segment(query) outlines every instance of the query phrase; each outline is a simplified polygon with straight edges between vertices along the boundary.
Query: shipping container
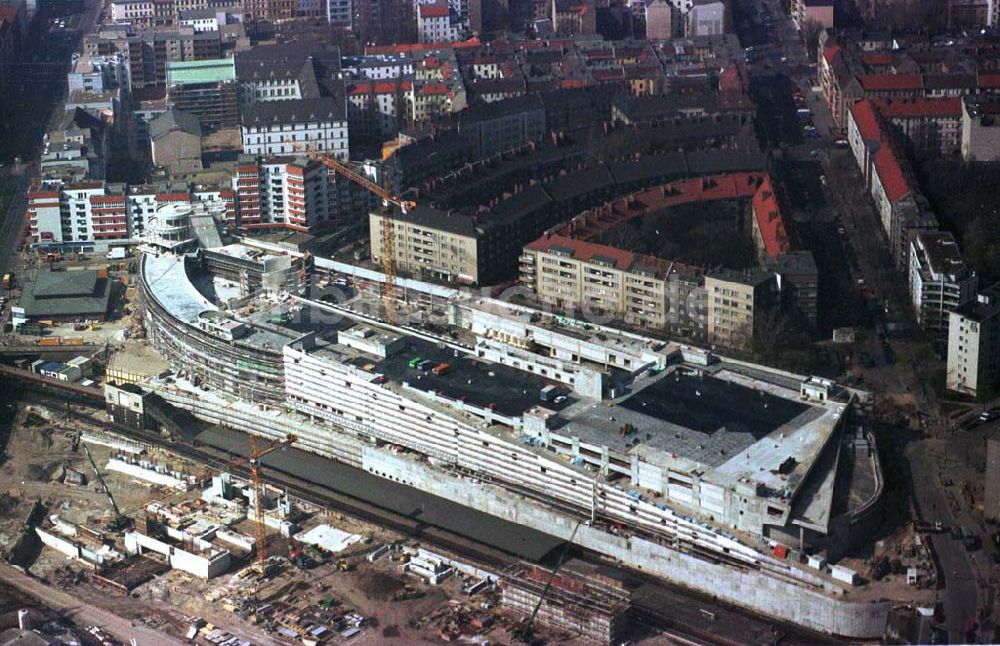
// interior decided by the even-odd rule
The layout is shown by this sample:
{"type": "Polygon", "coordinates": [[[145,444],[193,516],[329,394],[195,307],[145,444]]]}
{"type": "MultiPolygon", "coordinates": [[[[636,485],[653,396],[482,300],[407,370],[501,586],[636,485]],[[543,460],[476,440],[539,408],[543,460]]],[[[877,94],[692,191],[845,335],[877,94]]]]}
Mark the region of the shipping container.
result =
{"type": "Polygon", "coordinates": [[[56,346],[60,345],[60,337],[48,337],[44,338],[38,340],[38,345],[47,347],[56,346]]]}
{"type": "Polygon", "coordinates": [[[81,337],[62,337],[62,345],[83,345],[85,340],[81,337]]]}

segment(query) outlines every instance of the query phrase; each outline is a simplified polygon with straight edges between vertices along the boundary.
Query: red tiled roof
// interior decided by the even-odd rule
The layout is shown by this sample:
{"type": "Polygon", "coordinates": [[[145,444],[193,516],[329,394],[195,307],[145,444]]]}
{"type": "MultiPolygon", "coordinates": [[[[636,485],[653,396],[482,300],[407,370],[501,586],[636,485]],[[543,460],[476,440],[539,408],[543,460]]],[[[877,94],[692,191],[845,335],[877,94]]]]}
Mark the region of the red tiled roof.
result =
{"type": "Polygon", "coordinates": [[[922,77],[918,74],[870,74],[857,77],[864,91],[891,91],[914,90],[921,90],[923,86],[922,77]]]}
{"type": "Polygon", "coordinates": [[[616,269],[627,271],[638,265],[647,268],[655,269],[658,277],[662,278],[666,275],[673,263],[650,255],[637,254],[611,246],[587,242],[559,235],[545,235],[526,245],[526,249],[543,252],[551,252],[555,246],[570,251],[573,259],[585,262],[594,262],[599,259],[611,261],[616,269]]]}
{"type": "MultiPolygon", "coordinates": [[[[397,84],[394,80],[387,82],[363,82],[356,84],[349,90],[349,94],[355,96],[362,95],[366,95],[372,92],[373,84],[375,94],[394,94],[397,90],[397,84]]],[[[411,81],[402,81],[399,85],[400,91],[409,92],[411,88],[411,81]]]]}
{"type": "Polygon", "coordinates": [[[596,256],[601,256],[613,260],[616,269],[629,269],[634,259],[634,255],[630,252],[611,246],[597,244],[557,235],[546,235],[527,244],[528,249],[540,251],[549,251],[554,247],[561,247],[572,251],[572,257],[578,260],[589,262],[596,256]]]}
{"type": "Polygon", "coordinates": [[[861,55],[861,64],[868,66],[883,66],[892,65],[896,59],[892,54],[883,52],[873,52],[871,53],[866,53],[861,55]]]}
{"type": "Polygon", "coordinates": [[[448,86],[442,83],[428,83],[420,88],[420,95],[439,95],[448,94],[449,90],[448,86]]]}
{"type": "Polygon", "coordinates": [[[171,193],[163,193],[155,195],[158,202],[184,202],[190,200],[190,196],[188,193],[176,192],[171,193]]]}
{"type": "Polygon", "coordinates": [[[824,58],[828,64],[832,64],[833,59],[839,54],[841,50],[840,46],[836,45],[832,45],[832,46],[825,48],[823,54],[824,58]]]}
{"type": "Polygon", "coordinates": [[[978,76],[978,88],[1000,89],[1000,73],[980,73],[978,76]]]}
{"type": "Polygon", "coordinates": [[[863,100],[852,106],[851,113],[864,141],[877,143],[878,147],[874,155],[875,170],[890,202],[895,202],[912,191],[910,181],[891,139],[891,135],[883,130],[881,121],[873,101],[863,100]]]}
{"type": "Polygon", "coordinates": [[[616,224],[650,212],[659,211],[683,204],[721,200],[749,198],[755,194],[762,179],[761,174],[749,173],[715,175],[687,180],[680,180],[633,193],[608,205],[615,217],[607,218],[609,214],[600,209],[578,215],[558,229],[559,233],[581,239],[589,239],[616,224]]]}
{"type": "Polygon", "coordinates": [[[895,152],[888,142],[883,142],[874,157],[874,165],[884,190],[890,202],[894,203],[906,196],[911,190],[907,177],[895,152]]]}
{"type": "Polygon", "coordinates": [[[879,121],[872,102],[868,100],[862,100],[854,104],[850,110],[852,116],[864,141],[879,141],[882,137],[879,121]]]}
{"type": "Polygon", "coordinates": [[[108,204],[113,205],[117,204],[120,205],[124,205],[125,201],[125,197],[122,195],[104,196],[92,195],[89,200],[92,205],[106,205],[108,204]]]}
{"type": "Polygon", "coordinates": [[[593,77],[596,81],[602,81],[621,80],[624,76],[624,70],[621,68],[611,68],[609,69],[605,69],[593,70],[591,73],[593,77]]]}
{"type": "Polygon", "coordinates": [[[376,54],[386,54],[416,52],[450,49],[460,50],[465,49],[473,49],[481,47],[481,42],[476,35],[467,40],[459,42],[439,43],[417,43],[376,46],[369,46],[365,48],[365,53],[369,55],[376,54]]]}
{"type": "Polygon", "coordinates": [[[427,4],[419,6],[420,18],[447,18],[450,12],[449,7],[445,5],[427,4]]]}
{"type": "Polygon", "coordinates": [[[769,176],[765,175],[763,182],[754,195],[752,201],[753,214],[763,242],[765,252],[768,257],[774,259],[791,250],[788,234],[778,202],[769,176]]]}
{"type": "Polygon", "coordinates": [[[883,99],[875,100],[875,109],[885,118],[929,117],[943,117],[960,118],[962,114],[962,99],[958,97],[950,97],[946,98],[883,99]]]}

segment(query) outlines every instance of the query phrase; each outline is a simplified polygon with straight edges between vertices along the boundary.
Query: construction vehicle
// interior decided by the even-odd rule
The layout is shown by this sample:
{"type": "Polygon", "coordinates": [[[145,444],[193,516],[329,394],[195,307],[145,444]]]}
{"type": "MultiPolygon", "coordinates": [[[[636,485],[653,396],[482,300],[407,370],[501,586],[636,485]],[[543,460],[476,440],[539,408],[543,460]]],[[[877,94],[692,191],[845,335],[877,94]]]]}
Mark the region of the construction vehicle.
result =
{"type": "MultiPolygon", "coordinates": [[[[396,274],[395,235],[395,224],[392,218],[387,217],[382,219],[382,230],[381,234],[382,248],[381,261],[384,277],[384,282],[381,295],[388,322],[394,322],[394,311],[393,302],[395,295],[396,274]]],[[[399,207],[404,214],[416,207],[415,202],[403,199],[390,193],[379,185],[356,172],[332,156],[314,151],[308,151],[308,157],[321,163],[334,172],[358,184],[383,200],[385,206],[394,205],[399,207]]]]}
{"type": "Polygon", "coordinates": [[[84,443],[84,448],[88,459],[93,470],[103,491],[109,500],[112,506],[114,514],[114,518],[107,524],[105,530],[113,532],[120,532],[132,526],[132,520],[126,515],[121,512],[112,494],[110,489],[106,483],[93,458],[88,446],[84,443]]]}

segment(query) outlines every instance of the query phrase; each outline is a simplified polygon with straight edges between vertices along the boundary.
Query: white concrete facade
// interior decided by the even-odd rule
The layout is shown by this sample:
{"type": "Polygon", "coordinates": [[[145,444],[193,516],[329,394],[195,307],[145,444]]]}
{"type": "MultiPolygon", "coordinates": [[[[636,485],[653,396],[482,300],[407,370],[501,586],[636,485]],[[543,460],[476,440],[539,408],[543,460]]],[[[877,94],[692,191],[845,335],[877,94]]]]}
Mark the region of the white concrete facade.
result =
{"type": "Polygon", "coordinates": [[[341,161],[347,161],[349,157],[348,124],[346,120],[325,120],[302,123],[275,123],[259,125],[241,125],[242,146],[244,154],[257,155],[301,154],[306,151],[324,152],[332,155],[341,161]]]}

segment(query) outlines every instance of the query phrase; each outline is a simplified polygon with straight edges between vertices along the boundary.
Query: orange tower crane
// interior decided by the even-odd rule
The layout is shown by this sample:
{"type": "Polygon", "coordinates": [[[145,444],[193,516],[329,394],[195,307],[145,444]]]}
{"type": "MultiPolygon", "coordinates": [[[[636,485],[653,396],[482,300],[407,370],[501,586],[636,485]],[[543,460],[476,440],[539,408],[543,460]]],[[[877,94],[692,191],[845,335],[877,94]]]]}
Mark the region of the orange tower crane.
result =
{"type": "Polygon", "coordinates": [[[251,473],[251,484],[253,489],[256,537],[256,560],[258,565],[263,566],[266,555],[266,547],[267,538],[264,509],[265,488],[262,477],[262,465],[261,461],[263,457],[275,451],[286,447],[295,442],[297,438],[293,435],[289,435],[284,441],[275,443],[263,450],[258,449],[257,439],[256,435],[251,435],[251,448],[250,455],[239,461],[248,460],[251,473]]]}
{"type": "MultiPolygon", "coordinates": [[[[251,475],[251,485],[254,497],[254,514],[256,538],[256,560],[259,565],[264,563],[266,552],[266,540],[267,540],[263,501],[265,495],[261,461],[263,457],[273,452],[286,447],[297,441],[297,437],[289,434],[284,440],[277,442],[262,450],[258,450],[257,437],[251,434],[251,442],[250,455],[238,457],[210,470],[214,474],[223,472],[234,466],[249,464],[251,475]]],[[[172,498],[176,498],[184,493],[175,491],[163,496],[159,496],[148,499],[139,507],[123,512],[117,512],[120,518],[128,517],[155,502],[164,502],[172,498]]]]}
{"type": "MultiPolygon", "coordinates": [[[[383,285],[381,295],[387,318],[391,323],[394,317],[392,301],[395,293],[396,271],[395,236],[395,225],[391,217],[385,217],[382,221],[381,241],[382,245],[382,255],[381,262],[385,281],[383,285]]],[[[308,156],[312,159],[321,163],[334,172],[358,184],[370,192],[381,198],[387,205],[392,204],[398,206],[404,214],[416,206],[415,202],[403,199],[390,193],[382,187],[356,172],[332,156],[314,151],[308,151],[308,156]]]]}

